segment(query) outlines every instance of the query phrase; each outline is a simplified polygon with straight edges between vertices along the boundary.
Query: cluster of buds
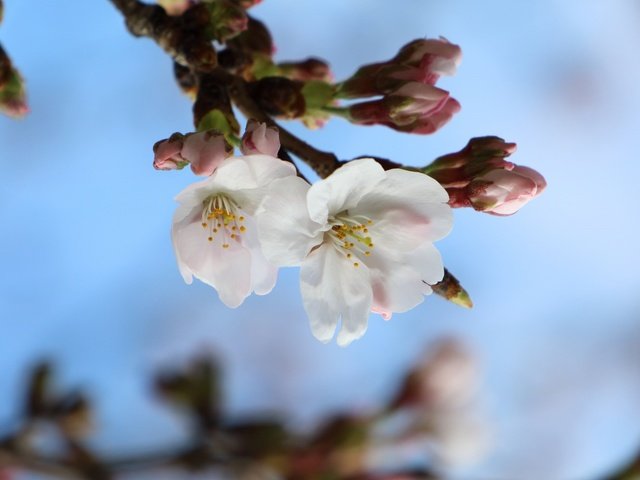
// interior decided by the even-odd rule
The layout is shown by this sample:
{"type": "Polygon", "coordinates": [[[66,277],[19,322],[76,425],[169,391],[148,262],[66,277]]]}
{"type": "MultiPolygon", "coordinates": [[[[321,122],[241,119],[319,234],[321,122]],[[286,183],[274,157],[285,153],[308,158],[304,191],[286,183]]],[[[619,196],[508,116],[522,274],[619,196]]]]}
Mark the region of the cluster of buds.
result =
{"type": "MultiPolygon", "coordinates": [[[[233,154],[234,148],[226,139],[225,135],[216,130],[209,130],[184,134],[176,132],[166,139],[158,141],[153,147],[154,155],[153,167],[158,170],[179,170],[189,165],[194,173],[201,176],[210,176],[222,162],[233,154]]],[[[276,127],[270,127],[265,124],[250,120],[241,141],[240,150],[244,155],[261,154],[276,157],[280,148],[279,134],[276,127]]]]}
{"type": "Polygon", "coordinates": [[[512,215],[546,188],[546,181],[538,172],[530,168],[516,165],[506,160],[516,149],[516,143],[508,143],[498,137],[488,137],[472,138],[464,149],[458,152],[440,157],[422,171],[437,180],[448,191],[450,198],[449,204],[453,207],[471,207],[476,210],[496,215],[512,215]]]}
{"type": "Polygon", "coordinates": [[[185,135],[176,132],[168,138],[157,142],[153,147],[154,155],[153,167],[159,170],[178,170],[190,165],[193,172],[197,175],[207,176],[211,175],[222,161],[232,155],[234,149],[227,141],[224,135],[215,130],[208,130],[203,132],[189,133],[185,135]]]}
{"type": "Polygon", "coordinates": [[[450,120],[460,109],[460,104],[444,90],[434,86],[441,75],[454,75],[462,57],[460,48],[444,39],[421,39],[413,41],[401,48],[397,55],[388,61],[363,66],[351,77],[338,85],[337,96],[341,98],[363,98],[382,95],[381,99],[352,104],[345,115],[352,123],[363,125],[381,124],[399,131],[422,134],[433,133],[450,120]]]}

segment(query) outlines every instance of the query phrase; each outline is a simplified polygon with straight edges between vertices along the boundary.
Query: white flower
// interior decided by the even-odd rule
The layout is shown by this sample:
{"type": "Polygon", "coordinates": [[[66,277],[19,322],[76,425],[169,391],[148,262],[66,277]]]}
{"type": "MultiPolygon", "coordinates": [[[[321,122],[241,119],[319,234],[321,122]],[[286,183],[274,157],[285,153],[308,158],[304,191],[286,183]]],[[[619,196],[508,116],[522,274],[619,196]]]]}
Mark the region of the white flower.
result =
{"type": "Polygon", "coordinates": [[[338,169],[329,177],[311,186],[296,176],[274,181],[270,186],[258,218],[259,234],[265,256],[277,266],[301,265],[301,292],[313,334],[324,343],[333,337],[339,318],[343,322],[336,342],[343,347],[362,336],[366,330],[369,313],[373,310],[389,319],[392,312],[407,311],[422,302],[424,295],[431,293],[430,286],[443,278],[442,259],[432,243],[448,234],[453,223],[446,191],[434,180],[424,174],[397,169],[386,171],[372,159],[353,160],[338,169]]]}
{"type": "Polygon", "coordinates": [[[253,292],[262,295],[270,292],[276,281],[277,269],[266,260],[260,249],[254,216],[260,204],[266,188],[274,180],[296,174],[292,164],[264,155],[241,156],[224,160],[214,173],[205,180],[189,186],[175,198],[180,204],[173,218],[172,238],[179,269],[185,281],[190,284],[194,276],[217,290],[222,302],[233,308],[238,306],[253,292]]]}

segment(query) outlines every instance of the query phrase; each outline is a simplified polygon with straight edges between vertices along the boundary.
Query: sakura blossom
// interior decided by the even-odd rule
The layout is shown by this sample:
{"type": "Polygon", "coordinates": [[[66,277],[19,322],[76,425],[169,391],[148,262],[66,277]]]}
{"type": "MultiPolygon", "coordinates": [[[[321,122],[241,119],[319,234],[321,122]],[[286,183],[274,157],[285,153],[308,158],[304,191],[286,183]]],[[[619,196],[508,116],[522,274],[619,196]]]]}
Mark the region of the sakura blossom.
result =
{"type": "Polygon", "coordinates": [[[373,310],[388,319],[393,312],[404,312],[418,305],[432,291],[430,286],[442,279],[444,273],[442,260],[433,242],[446,236],[452,228],[452,216],[447,193],[436,181],[421,173],[398,169],[384,170],[374,159],[358,159],[345,164],[327,178],[311,186],[299,178],[291,176],[273,181],[269,187],[258,217],[259,236],[265,256],[277,266],[301,266],[300,283],[303,303],[309,318],[312,332],[321,342],[328,342],[334,335],[340,319],[342,324],[336,342],[343,347],[361,337],[367,329],[369,313],[373,310]]]}
{"type": "Polygon", "coordinates": [[[254,217],[259,207],[266,188],[272,181],[295,175],[295,169],[291,164],[266,155],[251,155],[230,158],[221,163],[211,176],[186,188],[175,199],[180,204],[173,217],[172,236],[174,249],[180,271],[186,283],[191,284],[194,276],[217,290],[221,301],[231,308],[237,307],[253,292],[261,296],[271,291],[276,281],[277,268],[265,259],[258,241],[256,221],[254,217]]]}

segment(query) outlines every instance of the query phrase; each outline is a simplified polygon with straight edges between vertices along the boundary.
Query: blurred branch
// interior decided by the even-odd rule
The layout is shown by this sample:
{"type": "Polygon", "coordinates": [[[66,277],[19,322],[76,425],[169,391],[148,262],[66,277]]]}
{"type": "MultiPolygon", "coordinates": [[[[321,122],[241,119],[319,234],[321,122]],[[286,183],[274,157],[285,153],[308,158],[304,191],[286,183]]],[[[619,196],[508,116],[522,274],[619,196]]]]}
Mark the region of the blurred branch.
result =
{"type": "Polygon", "coordinates": [[[124,16],[127,27],[132,35],[139,37],[144,36],[152,39],[172,57],[179,64],[201,71],[209,71],[217,66],[217,57],[215,49],[205,33],[205,29],[209,22],[208,11],[204,5],[189,9],[185,14],[177,17],[169,16],[161,6],[146,4],[137,0],[110,0],[114,5],[124,16]]]}
{"type": "MultiPolygon", "coordinates": [[[[217,364],[208,358],[198,358],[183,369],[164,371],[157,375],[154,384],[156,391],[166,403],[189,417],[193,424],[189,442],[172,448],[106,459],[89,448],[84,440],[86,429],[68,429],[70,418],[87,420],[86,413],[92,411],[88,402],[67,401],[68,406],[86,402],[85,409],[60,408],[63,399],[86,398],[81,394],[58,391],[55,387],[52,367],[42,362],[32,370],[23,405],[24,421],[18,430],[0,441],[0,472],[4,469],[24,470],[69,479],[110,480],[125,472],[139,472],[162,468],[178,468],[189,472],[215,467],[225,470],[234,478],[268,478],[254,472],[268,472],[283,480],[340,479],[362,480],[435,479],[439,476],[428,469],[380,474],[372,470],[367,460],[371,448],[389,448],[401,438],[404,446],[408,437],[401,431],[389,438],[377,438],[376,425],[397,415],[424,410],[429,415],[447,405],[433,402],[441,387],[451,394],[451,387],[442,383],[442,371],[451,372],[451,361],[459,357],[459,351],[449,344],[444,355],[437,355],[419,363],[406,377],[392,398],[401,400],[387,403],[378,410],[360,414],[338,414],[328,418],[315,430],[305,435],[292,431],[279,419],[255,418],[231,421],[222,413],[220,375],[217,364]],[[56,456],[42,454],[34,441],[44,423],[54,428],[64,449],[56,456]],[[407,385],[411,388],[411,395],[406,395],[407,385]]],[[[411,427],[413,435],[421,423],[418,418],[411,427]]],[[[429,434],[431,427],[425,427],[424,434],[429,434]]]]}

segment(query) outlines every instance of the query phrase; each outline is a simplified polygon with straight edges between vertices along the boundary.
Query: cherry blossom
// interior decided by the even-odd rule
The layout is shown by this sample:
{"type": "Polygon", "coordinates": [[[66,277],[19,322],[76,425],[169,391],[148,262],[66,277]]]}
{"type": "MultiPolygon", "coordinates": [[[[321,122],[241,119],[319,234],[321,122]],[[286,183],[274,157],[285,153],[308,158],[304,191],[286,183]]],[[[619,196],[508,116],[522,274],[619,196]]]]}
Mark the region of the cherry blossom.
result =
{"type": "Polygon", "coordinates": [[[259,234],[265,256],[277,266],[301,266],[301,288],[303,303],[309,317],[312,333],[324,343],[332,338],[340,318],[342,323],[337,339],[339,345],[344,346],[361,337],[366,331],[369,313],[373,310],[388,319],[393,312],[404,312],[418,305],[433,290],[429,287],[443,278],[442,258],[432,243],[447,235],[453,223],[446,191],[433,179],[423,174],[399,169],[385,171],[373,159],[359,159],[347,163],[327,178],[310,186],[298,177],[289,177],[273,181],[269,188],[258,217],[259,234]]]}
{"type": "Polygon", "coordinates": [[[271,292],[276,280],[277,268],[266,260],[260,249],[254,215],[258,209],[266,188],[273,180],[295,175],[295,169],[292,164],[264,155],[252,155],[241,157],[233,157],[224,161],[210,177],[186,188],[175,198],[180,204],[173,218],[172,238],[179,269],[186,283],[190,284],[194,276],[217,290],[222,303],[233,308],[238,307],[251,292],[261,295],[271,292]]]}

